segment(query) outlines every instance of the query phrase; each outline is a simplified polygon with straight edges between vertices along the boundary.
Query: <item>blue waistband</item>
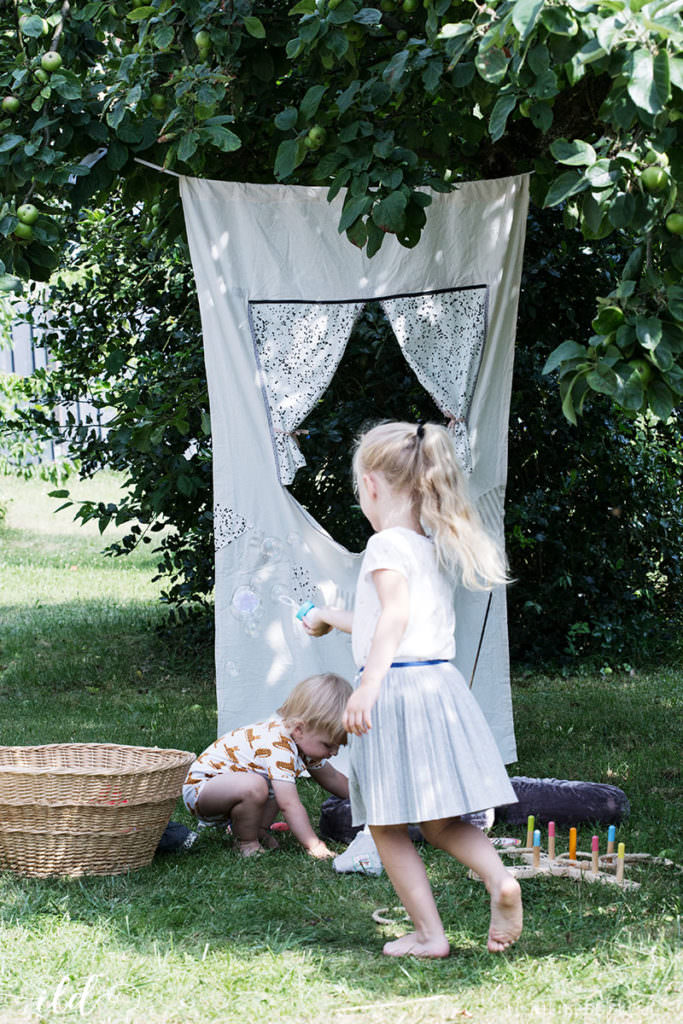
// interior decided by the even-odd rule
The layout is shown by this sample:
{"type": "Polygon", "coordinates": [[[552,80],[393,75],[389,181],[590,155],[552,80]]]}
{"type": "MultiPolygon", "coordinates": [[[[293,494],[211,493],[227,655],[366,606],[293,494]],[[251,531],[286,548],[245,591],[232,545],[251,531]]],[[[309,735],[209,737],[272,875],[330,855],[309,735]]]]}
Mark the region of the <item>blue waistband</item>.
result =
{"type": "MultiPolygon", "coordinates": [[[[450,663],[450,659],[435,659],[431,660],[403,661],[392,662],[389,668],[403,667],[426,666],[434,665],[444,663],[450,663]]],[[[365,665],[359,667],[358,672],[363,672],[365,665]]]]}

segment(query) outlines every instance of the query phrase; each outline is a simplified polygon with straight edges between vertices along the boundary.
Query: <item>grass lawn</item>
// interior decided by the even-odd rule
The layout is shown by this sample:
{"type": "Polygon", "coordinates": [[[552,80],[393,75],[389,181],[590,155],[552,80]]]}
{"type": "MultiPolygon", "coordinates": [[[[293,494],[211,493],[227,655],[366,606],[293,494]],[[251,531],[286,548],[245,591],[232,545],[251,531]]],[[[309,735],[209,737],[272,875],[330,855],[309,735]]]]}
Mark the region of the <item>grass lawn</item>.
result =
{"type": "MultiPolygon", "coordinates": [[[[374,924],[371,911],[397,904],[386,877],[336,876],[329,863],[313,861],[286,835],[280,852],[245,861],[235,855],[228,840],[204,832],[193,853],[156,858],[152,866],[125,877],[34,880],[0,872],[0,1021],[183,1024],[267,1020],[306,1024],[443,1024],[465,1020],[486,1024],[659,1022],[681,1019],[680,873],[661,866],[627,867],[627,876],[643,884],[637,892],[557,878],[524,879],[525,932],[514,950],[497,957],[485,950],[488,914],[484,888],[444,854],[426,847],[423,852],[454,953],[445,962],[393,961],[381,955],[382,942],[401,928],[374,924]]],[[[78,740],[168,746],[200,751],[216,736],[212,649],[183,648],[181,640],[155,629],[163,620],[149,547],[125,559],[104,558],[98,530],[74,526],[69,510],[53,516],[48,484],[0,476],[0,501],[9,511],[0,529],[0,744],[28,744],[78,740]]],[[[631,674],[581,671],[572,676],[521,673],[513,682],[519,757],[510,774],[609,781],[627,791],[632,816],[617,832],[627,851],[644,851],[683,863],[681,820],[681,662],[631,674]]],[[[106,500],[117,492],[117,479],[105,474],[76,490],[106,500]]],[[[300,787],[315,825],[324,793],[310,781],[300,787]]],[[[580,831],[579,849],[589,849],[591,828],[580,831]]],[[[497,825],[493,833],[525,835],[525,830],[497,825]]],[[[180,803],[174,818],[190,823],[180,803]]],[[[566,849],[567,833],[559,834],[558,849],[566,849]]]]}

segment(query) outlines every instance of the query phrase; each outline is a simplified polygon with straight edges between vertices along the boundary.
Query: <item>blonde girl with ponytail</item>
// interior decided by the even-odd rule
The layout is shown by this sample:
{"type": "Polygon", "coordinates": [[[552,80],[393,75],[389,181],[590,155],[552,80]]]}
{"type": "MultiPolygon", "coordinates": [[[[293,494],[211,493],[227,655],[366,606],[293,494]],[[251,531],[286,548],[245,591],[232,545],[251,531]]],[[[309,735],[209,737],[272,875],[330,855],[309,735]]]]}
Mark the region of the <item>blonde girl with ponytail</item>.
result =
{"type": "Polygon", "coordinates": [[[415,930],[383,947],[389,956],[447,957],[449,945],[422,861],[410,838],[407,825],[417,822],[429,843],[446,851],[481,877],[490,895],[491,915],[487,946],[491,952],[502,952],[517,940],[522,930],[521,890],[483,831],[462,819],[462,815],[517,801],[494,738],[464,679],[452,663],[455,652],[454,584],[482,590],[508,581],[504,554],[485,530],[467,492],[448,432],[439,425],[392,422],[376,426],[360,436],[353,458],[354,481],[362,510],[375,532],[368,543],[360,570],[353,613],[327,607],[312,609],[302,620],[308,635],[321,636],[334,627],[350,633],[357,668],[356,687],[347,704],[343,724],[351,735],[349,788],[354,825],[368,824],[384,865],[415,930]]]}

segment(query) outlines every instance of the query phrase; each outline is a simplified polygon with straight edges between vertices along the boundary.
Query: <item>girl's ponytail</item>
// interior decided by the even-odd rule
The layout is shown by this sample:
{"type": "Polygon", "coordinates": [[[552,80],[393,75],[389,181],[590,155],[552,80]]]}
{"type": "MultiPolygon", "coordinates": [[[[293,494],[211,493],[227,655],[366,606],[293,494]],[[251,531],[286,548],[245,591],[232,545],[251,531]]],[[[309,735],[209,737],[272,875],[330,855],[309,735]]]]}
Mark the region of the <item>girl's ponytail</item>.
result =
{"type": "Polygon", "coordinates": [[[471,589],[488,589],[493,585],[509,582],[504,553],[485,530],[477,511],[468,496],[466,480],[457,460],[450,436],[444,427],[433,424],[412,424],[399,422],[379,424],[361,437],[354,456],[354,475],[357,482],[363,472],[380,471],[396,494],[407,494],[425,531],[434,541],[439,566],[449,575],[459,577],[463,585],[471,589]]]}

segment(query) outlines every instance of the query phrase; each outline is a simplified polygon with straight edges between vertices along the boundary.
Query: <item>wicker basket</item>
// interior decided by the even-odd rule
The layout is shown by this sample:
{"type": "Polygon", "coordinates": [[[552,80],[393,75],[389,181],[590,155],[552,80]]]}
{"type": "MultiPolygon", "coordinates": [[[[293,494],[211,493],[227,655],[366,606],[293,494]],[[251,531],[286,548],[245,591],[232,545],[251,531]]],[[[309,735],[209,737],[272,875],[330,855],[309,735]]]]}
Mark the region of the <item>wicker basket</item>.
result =
{"type": "Polygon", "coordinates": [[[38,877],[53,875],[118,874],[150,864],[195,755],[187,751],[108,744],[81,744],[75,743],[25,747],[0,747],[0,868],[38,877]]]}

